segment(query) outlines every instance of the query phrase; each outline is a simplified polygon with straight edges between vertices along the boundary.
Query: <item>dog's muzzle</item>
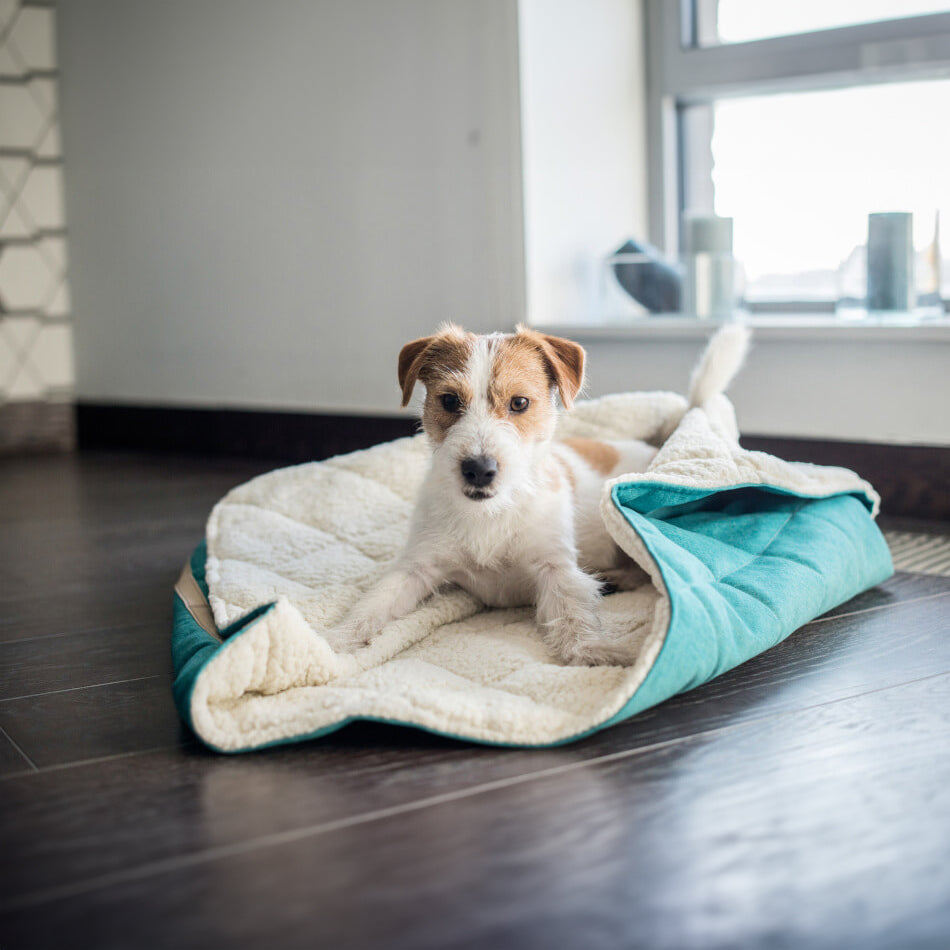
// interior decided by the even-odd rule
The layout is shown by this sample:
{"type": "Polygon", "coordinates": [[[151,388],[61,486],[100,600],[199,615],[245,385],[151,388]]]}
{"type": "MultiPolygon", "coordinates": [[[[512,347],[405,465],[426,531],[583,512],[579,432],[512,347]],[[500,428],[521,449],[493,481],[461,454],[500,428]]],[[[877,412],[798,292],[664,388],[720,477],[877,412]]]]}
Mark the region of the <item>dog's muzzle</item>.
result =
{"type": "Polygon", "coordinates": [[[496,459],[486,456],[477,456],[464,459],[460,465],[461,474],[465,484],[465,494],[471,499],[481,499],[490,497],[491,493],[489,489],[498,472],[498,465],[496,459]]]}

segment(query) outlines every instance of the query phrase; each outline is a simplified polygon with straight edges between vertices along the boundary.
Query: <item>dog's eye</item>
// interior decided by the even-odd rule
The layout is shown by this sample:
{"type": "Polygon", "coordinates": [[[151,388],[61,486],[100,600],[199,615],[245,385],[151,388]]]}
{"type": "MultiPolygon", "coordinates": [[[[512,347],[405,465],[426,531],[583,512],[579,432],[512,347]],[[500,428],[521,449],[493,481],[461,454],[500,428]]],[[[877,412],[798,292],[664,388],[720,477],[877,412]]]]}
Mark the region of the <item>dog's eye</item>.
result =
{"type": "Polygon", "coordinates": [[[514,396],[510,402],[510,408],[512,412],[520,413],[525,411],[528,407],[529,401],[526,397],[520,396],[514,396]]]}
{"type": "Polygon", "coordinates": [[[453,393],[446,393],[441,396],[441,403],[444,410],[450,413],[455,413],[459,411],[461,407],[461,403],[459,397],[453,393]]]}

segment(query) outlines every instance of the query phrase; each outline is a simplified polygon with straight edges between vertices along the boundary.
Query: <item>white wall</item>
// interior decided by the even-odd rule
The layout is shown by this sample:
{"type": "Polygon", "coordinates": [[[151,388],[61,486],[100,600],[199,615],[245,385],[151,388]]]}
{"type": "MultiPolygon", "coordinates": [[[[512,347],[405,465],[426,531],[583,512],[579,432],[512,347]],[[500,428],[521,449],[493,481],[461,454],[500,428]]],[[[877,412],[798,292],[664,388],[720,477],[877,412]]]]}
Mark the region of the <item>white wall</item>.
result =
{"type": "MultiPolygon", "coordinates": [[[[646,234],[640,3],[625,0],[60,0],[60,47],[67,206],[80,399],[127,402],[387,413],[396,411],[395,357],[401,344],[452,318],[476,330],[508,328],[524,317],[526,287],[532,323],[582,322],[586,307],[578,292],[586,255],[601,255],[627,234],[646,234]]],[[[933,340],[777,339],[762,335],[733,393],[745,432],[950,445],[950,342],[933,340]]],[[[589,341],[592,395],[624,389],[682,389],[702,341],[661,338],[589,341]]]]}
{"type": "Polygon", "coordinates": [[[568,324],[602,317],[591,310],[604,304],[595,291],[599,261],[631,236],[647,236],[645,112],[642,5],[634,0],[520,0],[519,17],[527,300],[529,322],[540,324],[568,324]]]}
{"type": "Polygon", "coordinates": [[[523,315],[523,287],[516,0],[61,0],[59,37],[63,80],[62,109],[80,399],[143,403],[283,407],[317,410],[390,411],[399,403],[394,366],[400,344],[451,318],[479,330],[511,325],[523,315]]]}
{"type": "MultiPolygon", "coordinates": [[[[735,405],[740,431],[752,434],[906,444],[950,445],[950,341],[914,341],[904,338],[891,341],[872,331],[867,340],[823,339],[819,330],[797,340],[765,330],[755,331],[748,362],[728,392],[735,405]]],[[[580,333],[588,352],[589,390],[591,396],[628,390],[661,390],[686,391],[690,372],[705,343],[705,338],[614,340],[585,339],[580,333]]]]}

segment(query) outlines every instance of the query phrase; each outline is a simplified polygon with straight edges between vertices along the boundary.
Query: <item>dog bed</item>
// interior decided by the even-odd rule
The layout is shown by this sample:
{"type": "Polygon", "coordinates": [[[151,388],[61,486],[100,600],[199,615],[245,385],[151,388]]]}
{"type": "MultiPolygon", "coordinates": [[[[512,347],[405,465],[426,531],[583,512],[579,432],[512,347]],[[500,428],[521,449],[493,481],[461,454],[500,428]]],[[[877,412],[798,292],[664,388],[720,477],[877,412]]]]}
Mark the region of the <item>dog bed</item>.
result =
{"type": "Polygon", "coordinates": [[[684,397],[670,393],[630,393],[580,403],[560,420],[562,436],[645,439],[661,447],[648,471],[616,479],[605,486],[601,512],[612,537],[644,569],[642,586],[603,597],[604,621],[616,636],[625,637],[635,658],[628,667],[566,667],[553,660],[538,633],[531,608],[486,609],[460,589],[444,589],[355,654],[335,653],[321,632],[331,628],[382,572],[405,542],[413,501],[429,461],[425,435],[407,438],[333,459],[277,470],[235,488],[214,507],[203,543],[195,552],[176,588],[173,646],[175,699],[181,715],[207,746],[227,753],[318,737],[356,720],[383,721],[492,745],[543,746],[573,741],[711,679],[781,641],[804,623],[884,579],[893,571],[887,546],[874,521],[880,500],[870,485],[848,470],[791,462],[741,448],[731,403],[721,394],[690,410],[684,397]]]}

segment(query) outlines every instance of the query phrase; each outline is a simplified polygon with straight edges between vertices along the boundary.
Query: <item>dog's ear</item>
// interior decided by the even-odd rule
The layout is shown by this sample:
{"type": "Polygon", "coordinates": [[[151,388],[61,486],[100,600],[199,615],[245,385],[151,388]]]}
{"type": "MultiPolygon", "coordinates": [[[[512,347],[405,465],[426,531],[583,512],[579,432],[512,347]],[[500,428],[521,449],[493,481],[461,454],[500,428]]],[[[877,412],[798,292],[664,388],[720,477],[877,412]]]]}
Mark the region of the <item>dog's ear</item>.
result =
{"type": "Polygon", "coordinates": [[[563,338],[537,333],[531,333],[537,338],[549,370],[556,385],[563,405],[567,409],[571,409],[574,400],[580,392],[584,383],[585,351],[579,344],[563,338]]]}
{"type": "Polygon", "coordinates": [[[398,381],[402,391],[401,407],[407,406],[425,360],[425,353],[434,339],[433,335],[414,340],[404,345],[400,352],[398,360],[398,381]]]}
{"type": "Polygon", "coordinates": [[[474,335],[451,323],[443,323],[435,335],[421,338],[407,343],[401,350],[398,361],[398,378],[402,393],[402,407],[408,405],[415,384],[421,376],[425,380],[425,371],[431,364],[462,369],[470,352],[474,335]]]}

